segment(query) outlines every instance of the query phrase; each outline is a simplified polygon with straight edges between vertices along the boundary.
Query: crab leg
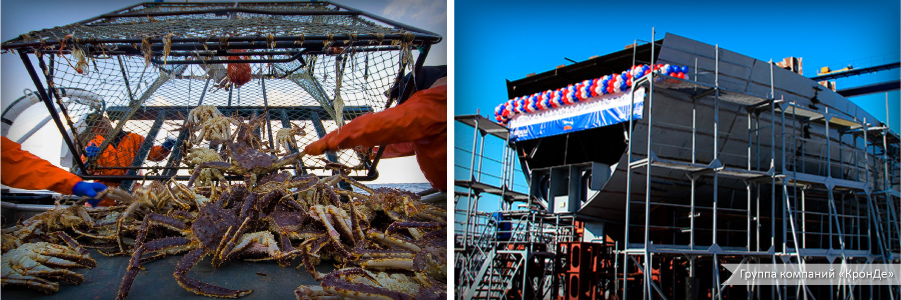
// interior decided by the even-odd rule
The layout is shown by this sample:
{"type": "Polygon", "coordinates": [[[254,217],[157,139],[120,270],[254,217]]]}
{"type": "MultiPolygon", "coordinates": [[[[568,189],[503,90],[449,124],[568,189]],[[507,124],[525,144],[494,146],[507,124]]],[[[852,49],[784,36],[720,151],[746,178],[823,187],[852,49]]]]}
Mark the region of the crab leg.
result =
{"type": "Polygon", "coordinates": [[[321,284],[324,290],[330,293],[337,294],[346,297],[360,299],[412,299],[411,295],[409,295],[394,291],[365,284],[348,282],[339,278],[351,274],[363,274],[376,282],[378,282],[367,273],[361,269],[347,269],[333,272],[323,277],[321,284]]]}
{"type": "Polygon", "coordinates": [[[339,208],[333,205],[328,205],[327,209],[331,216],[333,216],[336,220],[343,233],[349,237],[351,241],[351,243],[355,243],[353,233],[352,221],[350,217],[345,210],[339,208]]]}
{"type": "Polygon", "coordinates": [[[187,276],[188,271],[201,259],[209,253],[201,249],[195,249],[187,254],[181,259],[176,267],[174,275],[178,284],[187,290],[200,295],[215,297],[230,298],[236,298],[249,294],[254,290],[234,290],[225,288],[202,282],[187,276]]]}
{"type": "Polygon", "coordinates": [[[255,193],[251,193],[246,196],[243,200],[244,201],[239,215],[242,218],[247,218],[253,211],[253,206],[254,202],[256,202],[258,196],[259,195],[255,193]]]}
{"type": "Polygon", "coordinates": [[[329,235],[322,235],[321,237],[307,240],[304,244],[316,244],[311,247],[310,252],[310,253],[315,254],[324,246],[325,246],[330,237],[329,235]]]}
{"type": "Polygon", "coordinates": [[[90,216],[83,206],[71,206],[76,208],[74,208],[74,209],[77,215],[87,224],[92,224],[95,222],[94,221],[90,216]]]}
{"type": "Polygon", "coordinates": [[[351,191],[345,190],[337,190],[336,193],[340,195],[344,195],[352,198],[363,199],[369,199],[369,197],[365,195],[351,191]]]}
{"type": "Polygon", "coordinates": [[[324,195],[325,193],[328,197],[332,205],[339,205],[342,203],[338,194],[334,192],[334,190],[330,188],[326,188],[325,190],[324,188],[324,195]]]}
{"type": "MultiPolygon", "coordinates": [[[[242,237],[243,231],[245,227],[251,219],[247,216],[231,237],[226,244],[222,245],[221,241],[219,246],[215,255],[212,262],[214,267],[217,268],[231,255],[236,246],[235,245],[237,239],[242,237]]],[[[230,228],[223,237],[223,241],[225,240],[232,228],[230,228]]]]}
{"type": "Polygon", "coordinates": [[[330,237],[336,241],[340,242],[340,238],[339,234],[330,221],[326,212],[327,208],[321,205],[316,205],[311,208],[313,213],[312,216],[316,219],[320,220],[327,230],[330,237]]]}
{"type": "Polygon", "coordinates": [[[22,255],[41,264],[60,267],[83,267],[92,268],[96,267],[96,262],[87,255],[83,255],[72,249],[59,245],[42,242],[23,245],[15,250],[25,253],[22,255]]]}
{"type": "Polygon", "coordinates": [[[76,250],[79,254],[84,255],[88,255],[88,251],[84,248],[76,241],[71,237],[69,235],[62,231],[58,231],[54,233],[61,238],[68,246],[76,250]]]}
{"type": "Polygon", "coordinates": [[[57,292],[59,284],[54,282],[31,276],[25,276],[17,275],[21,278],[2,278],[2,286],[5,287],[8,285],[15,286],[22,286],[40,291],[46,294],[52,294],[57,292]]]}
{"type": "MultiPolygon", "coordinates": [[[[289,238],[286,234],[282,233],[278,233],[280,245],[279,249],[282,253],[293,252],[297,252],[297,249],[294,249],[291,244],[289,238]]],[[[285,258],[278,259],[277,262],[281,267],[287,267],[291,265],[291,258],[287,257],[283,257],[285,258]]]]}
{"type": "Polygon", "coordinates": [[[435,229],[439,229],[445,226],[443,223],[436,222],[432,222],[396,221],[389,226],[385,231],[386,234],[389,234],[396,230],[403,229],[407,229],[412,237],[416,240],[421,240],[423,235],[417,228],[435,229]]]}
{"type": "MultiPolygon", "coordinates": [[[[315,297],[315,299],[328,299],[323,296],[329,296],[329,293],[323,290],[322,286],[313,286],[301,285],[295,290],[295,294],[297,297],[297,299],[313,299],[309,297],[315,297]]],[[[330,296],[337,300],[341,298],[338,296],[330,296]]]]}
{"type": "Polygon", "coordinates": [[[104,236],[92,234],[90,233],[84,232],[78,229],[73,229],[72,228],[73,232],[77,233],[79,237],[85,237],[94,239],[107,240],[113,240],[117,239],[117,237],[113,235],[104,236]]]}
{"type": "Polygon", "coordinates": [[[237,244],[225,256],[226,259],[233,255],[242,251],[256,244],[264,245],[266,248],[265,252],[272,258],[279,259],[286,257],[292,251],[282,252],[279,248],[272,233],[268,231],[263,231],[259,232],[243,234],[237,244]]]}
{"type": "Polygon", "coordinates": [[[382,233],[378,232],[374,230],[369,230],[368,235],[371,238],[386,245],[391,246],[395,246],[415,252],[421,251],[420,247],[416,245],[402,240],[394,237],[388,236],[382,233]]]}
{"type": "Polygon", "coordinates": [[[142,264],[161,258],[172,255],[175,255],[195,248],[190,239],[179,237],[167,237],[148,242],[143,245],[145,252],[157,253],[148,257],[142,257],[140,263],[142,264]]]}
{"type": "MultiPolygon", "coordinates": [[[[56,252],[35,252],[41,248],[51,244],[41,243],[39,244],[25,244],[28,245],[36,245],[36,247],[21,247],[5,253],[2,262],[3,276],[7,278],[20,279],[27,279],[32,276],[37,277],[46,277],[60,280],[64,280],[76,284],[83,282],[84,278],[78,273],[65,269],[54,269],[47,266],[64,267],[83,267],[84,265],[52,256],[63,256],[56,252]]],[[[55,245],[62,248],[65,247],[55,245]]]]}
{"type": "MultiPolygon", "coordinates": [[[[312,254],[310,254],[309,247],[308,245],[301,245],[299,250],[301,255],[302,260],[302,264],[311,275],[312,275],[315,280],[320,281],[322,274],[315,270],[312,260],[312,254]]],[[[299,264],[298,268],[301,266],[299,264]]]]}
{"type": "Polygon", "coordinates": [[[272,169],[280,168],[281,167],[287,165],[300,159],[304,156],[305,156],[305,152],[300,152],[296,153],[286,156],[279,160],[273,163],[272,169]]]}
{"type": "Polygon", "coordinates": [[[320,236],[320,233],[316,231],[310,230],[295,231],[289,230],[283,230],[286,235],[291,239],[298,240],[307,240],[317,238],[320,236]]]}
{"type": "Polygon", "coordinates": [[[359,244],[363,243],[363,240],[366,235],[362,230],[362,228],[359,223],[357,215],[357,211],[354,203],[350,202],[349,204],[351,212],[350,214],[351,226],[353,230],[353,237],[359,244]]]}
{"type": "Polygon", "coordinates": [[[446,264],[432,254],[425,251],[423,251],[416,254],[413,260],[413,270],[417,273],[426,273],[432,276],[440,278],[446,278],[447,275],[446,264]]]}
{"type": "Polygon", "coordinates": [[[188,228],[185,224],[173,218],[162,215],[152,213],[145,216],[140,230],[135,240],[134,251],[128,265],[126,275],[124,276],[117,295],[117,300],[121,300],[126,298],[136,276],[140,268],[140,262],[145,248],[143,244],[150,226],[161,226],[177,230],[182,232],[188,228]]]}
{"type": "Polygon", "coordinates": [[[385,269],[391,269],[414,270],[414,258],[393,258],[389,257],[387,258],[373,258],[365,260],[359,265],[364,268],[385,269]]]}
{"type": "Polygon", "coordinates": [[[229,226],[226,231],[223,235],[218,246],[213,254],[213,265],[216,269],[224,259],[220,259],[220,255],[225,251],[225,248],[228,243],[229,238],[229,234],[232,232],[233,226],[229,226]]]}
{"type": "Polygon", "coordinates": [[[199,177],[201,169],[201,164],[198,164],[195,168],[192,173],[192,175],[189,179],[189,180],[186,186],[190,188],[193,184],[195,180],[199,177]]]}
{"type": "Polygon", "coordinates": [[[178,219],[191,220],[195,219],[195,216],[194,216],[189,212],[181,210],[172,210],[166,215],[172,218],[178,219]]]}
{"type": "Polygon", "coordinates": [[[192,194],[186,187],[184,188],[178,183],[170,179],[170,183],[175,184],[175,191],[167,184],[165,187],[167,192],[173,203],[174,203],[184,210],[190,210],[190,205],[182,201],[181,197],[184,197],[193,199],[192,194]]]}
{"type": "Polygon", "coordinates": [[[332,245],[335,250],[343,257],[349,260],[354,261],[358,259],[359,255],[356,255],[349,252],[344,248],[342,244],[336,241],[332,240],[332,245]]]}
{"type": "Polygon", "coordinates": [[[414,254],[410,252],[405,250],[395,249],[391,249],[387,250],[369,250],[361,254],[361,258],[367,259],[374,258],[384,258],[388,257],[401,258],[413,258],[414,254]]]}
{"type": "Polygon", "coordinates": [[[342,178],[353,186],[357,187],[370,194],[370,195],[374,193],[373,189],[367,186],[362,184],[350,177],[346,176],[342,174],[339,174],[342,178]]]}

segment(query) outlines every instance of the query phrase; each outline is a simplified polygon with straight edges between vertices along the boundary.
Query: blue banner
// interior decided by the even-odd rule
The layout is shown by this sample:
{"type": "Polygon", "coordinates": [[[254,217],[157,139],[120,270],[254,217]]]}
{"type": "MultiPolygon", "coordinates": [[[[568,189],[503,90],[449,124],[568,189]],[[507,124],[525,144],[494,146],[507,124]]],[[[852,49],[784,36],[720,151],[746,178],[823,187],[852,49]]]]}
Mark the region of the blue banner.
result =
{"type": "MultiPolygon", "coordinates": [[[[511,141],[519,141],[551,136],[617,124],[629,121],[630,115],[629,107],[632,102],[632,94],[627,92],[619,95],[604,95],[614,97],[599,97],[593,101],[587,101],[539,113],[519,116],[510,122],[510,126],[512,134],[511,141]]],[[[644,94],[644,89],[640,88],[635,94],[632,116],[636,120],[642,118],[644,94]]]]}

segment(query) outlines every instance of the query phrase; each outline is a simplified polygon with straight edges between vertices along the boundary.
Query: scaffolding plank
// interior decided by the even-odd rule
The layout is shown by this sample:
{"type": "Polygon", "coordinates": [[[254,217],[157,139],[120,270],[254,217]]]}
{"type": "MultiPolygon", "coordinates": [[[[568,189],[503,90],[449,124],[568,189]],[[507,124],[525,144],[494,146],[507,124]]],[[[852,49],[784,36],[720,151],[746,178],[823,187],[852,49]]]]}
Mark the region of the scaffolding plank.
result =
{"type": "Polygon", "coordinates": [[[459,116],[455,116],[455,120],[470,126],[471,127],[476,127],[478,124],[479,129],[485,133],[495,136],[504,140],[507,140],[509,133],[509,129],[503,126],[480,115],[463,115],[459,116]]]}
{"type": "MultiPolygon", "coordinates": [[[[679,170],[691,173],[702,173],[705,171],[709,171],[703,174],[711,174],[715,171],[710,166],[702,164],[686,162],[674,160],[667,160],[657,159],[652,161],[652,166],[676,170],[679,170]]],[[[765,172],[746,170],[726,167],[717,171],[719,175],[729,177],[741,179],[748,179],[769,176],[765,172]]]]}
{"type": "Polygon", "coordinates": [[[861,182],[828,177],[804,173],[787,173],[784,180],[786,182],[793,181],[814,184],[826,185],[831,184],[836,187],[848,188],[849,189],[863,190],[867,189],[867,182],[861,182]]]}
{"type": "Polygon", "coordinates": [[[499,187],[487,184],[480,182],[468,180],[455,180],[455,185],[461,187],[467,188],[471,188],[477,192],[475,193],[487,193],[504,197],[505,201],[511,202],[514,201],[527,201],[529,198],[529,196],[523,193],[517,192],[499,187]]]}

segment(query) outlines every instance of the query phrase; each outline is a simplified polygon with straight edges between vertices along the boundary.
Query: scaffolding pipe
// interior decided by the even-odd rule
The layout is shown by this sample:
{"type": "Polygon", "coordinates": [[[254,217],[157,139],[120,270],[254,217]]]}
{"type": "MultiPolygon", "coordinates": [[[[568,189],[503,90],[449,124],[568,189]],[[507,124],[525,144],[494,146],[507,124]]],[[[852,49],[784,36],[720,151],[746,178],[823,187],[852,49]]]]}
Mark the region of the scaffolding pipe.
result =
{"type": "MultiPolygon", "coordinates": [[[[718,133],[719,111],[719,88],[718,84],[719,70],[719,50],[718,43],[715,47],[716,64],[715,65],[715,80],[716,86],[714,92],[714,117],[713,148],[713,161],[716,165],[714,166],[719,166],[718,156],[718,149],[719,137],[718,133]]],[[[717,245],[718,241],[717,237],[718,217],[717,209],[718,203],[718,177],[719,167],[718,167],[713,170],[713,218],[712,245],[717,245]]]]}
{"type": "MultiPolygon", "coordinates": [[[[771,155],[770,160],[771,162],[769,171],[771,179],[771,220],[771,246],[774,250],[776,246],[776,227],[775,218],[776,214],[775,209],[776,203],[775,199],[776,195],[776,191],[775,184],[776,186],[775,161],[775,131],[772,127],[770,128],[771,134],[771,142],[770,146],[771,150],[771,155]]],[[[773,82],[773,64],[771,59],[769,63],[770,65],[771,89],[770,99],[771,117],[771,125],[775,120],[775,104],[773,82]]]]}
{"type": "MultiPolygon", "coordinates": [[[[468,241],[470,238],[468,237],[473,227],[471,223],[472,223],[473,202],[473,189],[470,183],[467,193],[467,214],[466,223],[464,227],[466,234],[463,241],[464,245],[463,244],[464,249],[469,245],[468,241]]],[[[474,173],[475,152],[476,154],[475,148],[477,144],[478,137],[479,123],[479,119],[474,119],[474,127],[473,142],[470,166],[469,171],[469,180],[472,181],[474,180],[474,173]]]]}
{"type": "Polygon", "coordinates": [[[481,176],[483,172],[483,168],[484,148],[486,137],[485,139],[486,132],[482,130],[478,130],[478,131],[481,135],[481,140],[479,150],[479,161],[478,165],[479,169],[477,174],[476,181],[482,182],[481,181],[481,176]]]}
{"type": "MultiPolygon", "coordinates": [[[[651,169],[652,163],[651,158],[651,154],[653,123],[653,112],[654,80],[650,80],[648,99],[648,119],[647,150],[646,154],[648,158],[648,162],[646,166],[646,183],[645,196],[646,200],[645,207],[644,250],[644,264],[645,290],[648,296],[651,297],[651,265],[649,251],[649,232],[651,184],[651,169]]],[[[652,27],[652,62],[654,53],[655,29],[652,27]]]]}

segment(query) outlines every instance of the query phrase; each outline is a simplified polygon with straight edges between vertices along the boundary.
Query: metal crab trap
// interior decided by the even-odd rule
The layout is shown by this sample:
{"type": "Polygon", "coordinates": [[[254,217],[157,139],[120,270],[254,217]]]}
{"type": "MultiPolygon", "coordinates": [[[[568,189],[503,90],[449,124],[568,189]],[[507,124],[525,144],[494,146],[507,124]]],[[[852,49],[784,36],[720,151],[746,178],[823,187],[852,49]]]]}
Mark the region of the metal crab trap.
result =
{"type": "MultiPolygon", "coordinates": [[[[432,44],[440,42],[442,37],[434,33],[331,2],[264,2],[206,3],[143,3],[69,25],[30,32],[2,44],[2,49],[19,54],[72,155],[73,170],[87,179],[122,182],[119,188],[126,189],[136,180],[187,179],[193,166],[187,152],[197,148],[218,149],[216,145],[188,131],[190,112],[199,106],[213,106],[222,114],[245,122],[254,118],[265,118],[255,132],[265,151],[279,157],[288,155],[363,114],[381,111],[402,101],[412,93],[414,81],[432,44]],[[114,157],[118,164],[100,164],[97,156],[86,155],[86,147],[95,146],[104,154],[124,131],[145,137],[133,157],[114,157]],[[152,157],[153,146],[164,144],[170,137],[175,139],[174,149],[164,158],[152,157]],[[400,99],[389,98],[393,88],[400,99]],[[110,120],[101,127],[102,116],[110,120]]],[[[351,175],[359,180],[373,180],[379,175],[375,170],[382,152],[360,148],[318,156],[305,156],[297,172],[326,175],[326,164],[337,163],[351,167],[351,175]]],[[[233,131],[236,125],[225,126],[233,131]]]]}

